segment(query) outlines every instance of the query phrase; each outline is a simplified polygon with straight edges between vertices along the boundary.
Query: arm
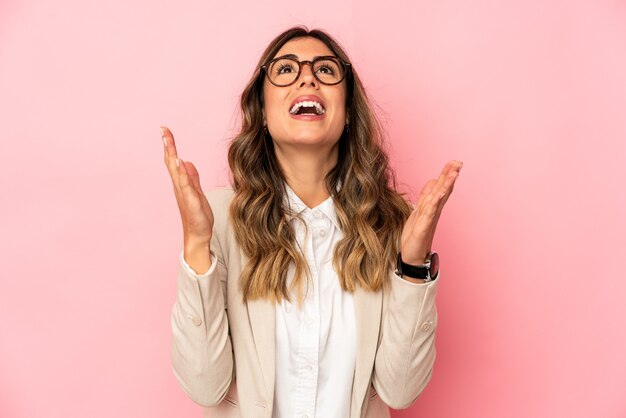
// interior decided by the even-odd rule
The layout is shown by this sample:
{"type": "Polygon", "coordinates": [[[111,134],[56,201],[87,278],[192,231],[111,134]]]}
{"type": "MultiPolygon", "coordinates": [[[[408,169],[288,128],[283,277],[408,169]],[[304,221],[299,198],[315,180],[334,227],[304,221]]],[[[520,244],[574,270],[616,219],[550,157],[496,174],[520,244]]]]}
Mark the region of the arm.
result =
{"type": "MultiPolygon", "coordinates": [[[[223,252],[214,227],[215,220],[211,206],[200,185],[199,175],[192,162],[179,160],[173,135],[167,127],[161,127],[161,134],[164,146],[164,160],[171,179],[182,222],[183,230],[185,262],[179,261],[176,301],[171,314],[172,337],[171,358],[174,373],[182,388],[194,402],[204,406],[211,406],[219,403],[225,396],[233,378],[233,355],[226,309],[226,285],[227,271],[223,252]],[[198,271],[208,270],[205,274],[199,275],[185,265],[188,261],[198,271]]],[[[218,206],[218,227],[225,225],[222,206],[218,206]]]]}
{"type": "Polygon", "coordinates": [[[435,359],[435,331],[437,324],[437,314],[435,300],[441,273],[434,281],[422,284],[412,283],[391,272],[391,284],[383,296],[383,314],[381,326],[381,335],[374,364],[373,384],[381,399],[389,406],[395,409],[408,408],[422,392],[431,378],[435,359]]]}
{"type": "MultiPolygon", "coordinates": [[[[373,385],[383,401],[393,408],[398,409],[407,408],[416,400],[431,378],[435,359],[435,330],[437,326],[437,314],[435,301],[440,275],[433,281],[421,284],[419,280],[408,281],[391,272],[390,286],[383,290],[383,315],[381,325],[380,339],[374,366],[373,385]]],[[[437,179],[429,180],[421,191],[417,202],[403,227],[400,244],[402,258],[407,264],[422,265],[431,249],[436,227],[443,208],[452,191],[463,164],[459,161],[449,161],[437,179]]]]}
{"type": "Polygon", "coordinates": [[[214,235],[211,239],[210,251],[211,263],[209,270],[205,274],[198,275],[187,265],[182,254],[179,263],[176,299],[171,316],[172,335],[171,358],[174,374],[185,393],[196,403],[206,407],[217,405],[225,396],[234,376],[232,344],[230,337],[226,305],[226,283],[227,271],[217,239],[214,235]]]}

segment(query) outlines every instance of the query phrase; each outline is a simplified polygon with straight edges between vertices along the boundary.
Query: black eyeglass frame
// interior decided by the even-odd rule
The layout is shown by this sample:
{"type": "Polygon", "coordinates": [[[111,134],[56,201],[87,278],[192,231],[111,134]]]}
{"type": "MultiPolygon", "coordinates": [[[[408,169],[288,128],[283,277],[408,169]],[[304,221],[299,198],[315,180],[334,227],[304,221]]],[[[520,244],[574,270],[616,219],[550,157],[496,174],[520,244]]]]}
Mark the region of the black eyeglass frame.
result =
{"type": "Polygon", "coordinates": [[[260,67],[260,68],[265,74],[270,83],[278,87],[287,87],[295,83],[299,78],[302,72],[302,70],[305,64],[310,64],[314,78],[321,83],[325,85],[336,85],[342,82],[351,71],[351,63],[347,62],[336,56],[317,56],[312,61],[308,60],[300,61],[291,57],[283,57],[285,56],[272,59],[260,67]],[[272,81],[267,68],[272,65],[274,62],[285,59],[290,60],[298,64],[298,73],[291,83],[284,85],[277,84],[272,81]],[[315,63],[321,60],[330,60],[328,59],[334,60],[340,64],[344,69],[342,78],[338,81],[334,83],[328,83],[321,80],[313,69],[315,63]]]}

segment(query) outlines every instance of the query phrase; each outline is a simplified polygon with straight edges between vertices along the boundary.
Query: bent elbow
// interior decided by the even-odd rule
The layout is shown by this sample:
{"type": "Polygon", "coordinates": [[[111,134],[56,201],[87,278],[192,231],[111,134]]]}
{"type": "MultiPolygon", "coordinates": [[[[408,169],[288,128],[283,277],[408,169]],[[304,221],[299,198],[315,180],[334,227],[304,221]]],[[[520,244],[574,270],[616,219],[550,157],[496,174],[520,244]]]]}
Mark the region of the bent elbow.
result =
{"type": "Polygon", "coordinates": [[[414,390],[406,391],[393,391],[379,392],[382,401],[391,408],[398,410],[406,409],[412,406],[420,396],[428,384],[432,376],[433,370],[432,366],[426,375],[414,386],[414,390]]]}
{"type": "Polygon", "coordinates": [[[174,341],[171,347],[171,360],[172,370],[180,386],[190,399],[197,404],[206,407],[214,406],[220,403],[226,395],[234,376],[234,362],[232,351],[226,350],[217,358],[207,355],[205,350],[199,350],[192,352],[186,352],[174,341]]]}
{"type": "Polygon", "coordinates": [[[232,373],[218,378],[219,375],[203,373],[201,372],[195,373],[187,371],[184,375],[178,372],[174,366],[173,372],[183,391],[194,403],[204,407],[210,407],[217,406],[225,397],[232,382],[232,373]]]}

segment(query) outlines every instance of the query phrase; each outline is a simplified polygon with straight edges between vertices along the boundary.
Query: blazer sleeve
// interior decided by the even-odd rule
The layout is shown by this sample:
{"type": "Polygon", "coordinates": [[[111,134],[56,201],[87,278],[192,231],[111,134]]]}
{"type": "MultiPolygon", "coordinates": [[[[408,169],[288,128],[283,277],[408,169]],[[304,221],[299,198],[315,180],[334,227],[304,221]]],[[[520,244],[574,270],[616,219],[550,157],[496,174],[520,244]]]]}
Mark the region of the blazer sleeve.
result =
{"type": "Polygon", "coordinates": [[[424,389],[431,378],[435,359],[435,331],[437,324],[437,314],[435,301],[437,288],[442,273],[432,282],[417,284],[403,279],[393,272],[389,289],[383,290],[383,312],[379,344],[374,364],[373,385],[382,400],[389,406],[395,409],[404,409],[412,405],[424,389]]]}
{"type": "Polygon", "coordinates": [[[218,405],[225,396],[234,377],[234,361],[227,314],[226,293],[227,271],[219,241],[214,232],[210,246],[211,267],[205,274],[197,274],[187,266],[181,254],[178,269],[176,300],[171,313],[172,340],[171,349],[171,359],[174,374],[183,390],[195,403],[206,407],[218,405]]]}

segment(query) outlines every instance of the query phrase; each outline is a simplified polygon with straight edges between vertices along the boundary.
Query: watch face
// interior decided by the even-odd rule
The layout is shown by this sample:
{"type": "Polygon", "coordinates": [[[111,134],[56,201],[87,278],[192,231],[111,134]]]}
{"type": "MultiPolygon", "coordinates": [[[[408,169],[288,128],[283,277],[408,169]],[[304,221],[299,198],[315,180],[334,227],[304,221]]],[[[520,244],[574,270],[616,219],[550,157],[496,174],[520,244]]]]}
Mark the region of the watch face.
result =
{"type": "Polygon", "coordinates": [[[431,257],[430,275],[433,279],[437,277],[439,270],[439,257],[437,253],[433,253],[431,257]]]}

